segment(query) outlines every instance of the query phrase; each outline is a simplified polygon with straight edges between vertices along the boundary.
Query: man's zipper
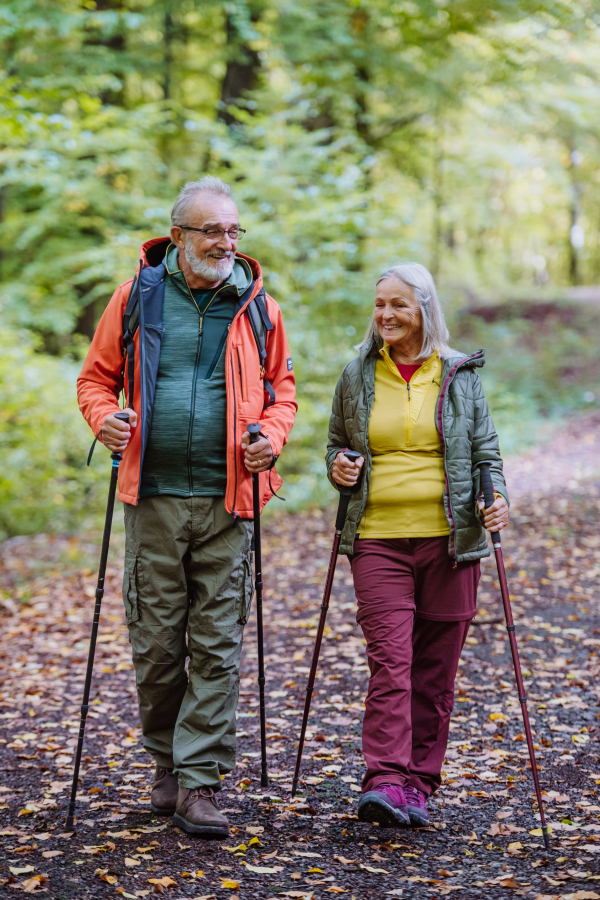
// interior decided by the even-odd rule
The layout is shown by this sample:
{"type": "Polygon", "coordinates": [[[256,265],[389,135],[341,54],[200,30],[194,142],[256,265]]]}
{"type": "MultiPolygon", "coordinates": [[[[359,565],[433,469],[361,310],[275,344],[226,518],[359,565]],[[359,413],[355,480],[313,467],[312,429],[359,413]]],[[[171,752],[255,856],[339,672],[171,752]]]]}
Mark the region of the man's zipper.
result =
{"type": "Polygon", "coordinates": [[[233,429],[234,433],[233,437],[234,459],[234,493],[232,505],[232,515],[236,518],[235,506],[237,495],[238,473],[238,467],[237,452],[238,454],[236,429],[237,425],[237,407],[235,390],[234,367],[232,355],[230,358],[231,366],[232,390],[234,406],[234,427],[233,429]]]}
{"type": "Polygon", "coordinates": [[[226,283],[216,291],[212,298],[202,312],[201,311],[186,280],[184,274],[184,278],[191,298],[199,314],[199,329],[198,334],[200,339],[202,337],[203,323],[203,318],[217,296],[226,285],[226,283]]]}
{"type": "Polygon", "coordinates": [[[244,381],[243,379],[242,372],[241,361],[238,347],[236,347],[236,351],[238,366],[239,375],[241,392],[242,397],[245,401],[244,381]]]}
{"type": "Polygon", "coordinates": [[[202,313],[190,288],[184,273],[182,273],[191,298],[198,312],[199,318],[198,343],[193,376],[190,417],[188,436],[187,458],[188,464],[188,483],[190,494],[193,493],[192,473],[191,464],[191,449],[195,411],[195,400],[197,375],[201,352],[202,340],[203,318],[209,308],[222,289],[221,287],[217,290],[202,313]]]}
{"type": "Polygon", "coordinates": [[[191,447],[193,430],[195,406],[196,382],[201,350],[201,337],[199,333],[198,339],[196,356],[193,375],[191,400],[190,421],[188,435],[187,460],[188,462],[188,482],[190,494],[193,494],[193,485],[191,463],[191,447]]]}

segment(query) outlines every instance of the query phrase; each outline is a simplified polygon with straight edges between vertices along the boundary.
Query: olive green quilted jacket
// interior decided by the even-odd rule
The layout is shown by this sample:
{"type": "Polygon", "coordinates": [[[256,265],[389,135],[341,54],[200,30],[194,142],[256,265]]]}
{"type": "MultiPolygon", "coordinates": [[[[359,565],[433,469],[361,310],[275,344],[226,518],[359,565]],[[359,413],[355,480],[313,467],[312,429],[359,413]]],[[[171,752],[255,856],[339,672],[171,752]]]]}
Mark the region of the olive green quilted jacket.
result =
{"type": "MultiPolygon", "coordinates": [[[[469,357],[454,350],[442,362],[442,377],[440,393],[436,407],[436,425],[443,446],[446,483],[443,500],[451,531],[449,538],[449,555],[457,561],[475,560],[489,555],[487,539],[477,511],[476,498],[479,493],[479,463],[490,462],[494,489],[508,500],[498,439],[489,411],[477,369],[484,365],[484,350],[479,350],[469,357]]],[[[341,553],[352,554],[355,535],[367,502],[372,461],[368,439],[369,419],[374,397],[375,367],[381,341],[375,337],[343,371],[335,391],[326,458],[329,479],[335,487],[331,474],[334,461],[340,450],[351,449],[361,452],[365,460],[358,486],[350,502],[340,547],[341,553]]]]}

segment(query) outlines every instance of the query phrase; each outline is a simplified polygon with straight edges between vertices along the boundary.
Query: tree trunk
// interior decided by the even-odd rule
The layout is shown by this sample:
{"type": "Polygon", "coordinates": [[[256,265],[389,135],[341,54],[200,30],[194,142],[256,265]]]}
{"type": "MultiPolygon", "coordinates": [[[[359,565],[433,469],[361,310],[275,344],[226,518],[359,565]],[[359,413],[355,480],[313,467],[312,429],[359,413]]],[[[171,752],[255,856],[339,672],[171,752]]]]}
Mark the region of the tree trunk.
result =
{"type": "Polygon", "coordinates": [[[247,43],[241,40],[234,22],[230,14],[226,14],[226,48],[227,57],[226,70],[221,89],[221,103],[217,117],[230,126],[237,122],[236,117],[228,110],[228,106],[233,106],[248,92],[256,86],[257,74],[260,64],[258,53],[249,47],[247,43]]]}

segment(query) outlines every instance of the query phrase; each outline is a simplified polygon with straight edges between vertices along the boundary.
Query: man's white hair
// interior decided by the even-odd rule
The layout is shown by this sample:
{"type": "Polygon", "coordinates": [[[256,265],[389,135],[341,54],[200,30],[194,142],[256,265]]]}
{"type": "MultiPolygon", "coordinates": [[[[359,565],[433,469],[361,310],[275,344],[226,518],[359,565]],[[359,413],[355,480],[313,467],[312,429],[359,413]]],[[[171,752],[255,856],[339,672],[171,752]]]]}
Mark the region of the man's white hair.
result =
{"type": "MultiPolygon", "coordinates": [[[[437,349],[442,357],[450,355],[449,338],[449,333],[436,289],[434,280],[430,272],[421,264],[409,262],[394,266],[384,271],[377,281],[377,285],[384,280],[394,277],[413,289],[421,310],[423,326],[423,341],[419,358],[427,358],[437,349]]],[[[375,313],[373,313],[364,340],[359,346],[363,346],[374,336],[379,346],[383,346],[383,341],[379,335],[375,321],[375,313]]]]}
{"type": "Polygon", "coordinates": [[[206,176],[196,181],[186,183],[180,192],[173,206],[171,213],[171,225],[182,225],[186,224],[192,207],[199,193],[205,193],[215,195],[220,195],[232,199],[232,191],[230,186],[217,177],[211,176],[206,176]]]}

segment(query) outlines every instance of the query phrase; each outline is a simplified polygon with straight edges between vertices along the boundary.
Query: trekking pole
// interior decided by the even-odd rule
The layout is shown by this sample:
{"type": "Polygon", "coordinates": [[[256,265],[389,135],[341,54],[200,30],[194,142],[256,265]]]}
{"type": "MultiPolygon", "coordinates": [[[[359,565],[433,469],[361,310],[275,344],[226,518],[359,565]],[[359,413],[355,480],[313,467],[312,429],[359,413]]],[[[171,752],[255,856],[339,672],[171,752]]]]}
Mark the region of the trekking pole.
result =
{"type": "MultiPolygon", "coordinates": [[[[550,850],[549,838],[543,805],[527,705],[527,699],[521,669],[515,633],[515,629],[502,553],[500,532],[491,533],[504,609],[506,624],[511,650],[518,692],[535,789],[540,815],[542,833],[546,850],[550,850]]],[[[481,485],[484,497],[485,508],[488,509],[494,503],[494,494],[489,463],[483,463],[479,465],[481,485]]]]}
{"type": "MultiPolygon", "coordinates": [[[[330,558],[321,608],[321,612],[317,632],[308,682],[296,764],[292,787],[292,798],[296,794],[303,749],[320,652],[321,646],[337,562],[341,537],[345,522],[353,487],[338,485],[340,496],[335,526],[335,533],[330,558]]],[[[343,451],[346,458],[353,462],[360,458],[361,454],[356,451],[343,451]]]]}
{"type": "MultiPolygon", "coordinates": [[[[266,724],[265,691],[264,648],[263,629],[263,610],[262,606],[263,594],[261,546],[260,517],[259,473],[252,473],[253,488],[254,554],[257,626],[258,664],[258,671],[261,747],[261,787],[268,788],[268,778],[266,748],[266,724]]],[[[261,426],[258,422],[247,426],[250,437],[250,444],[255,443],[259,438],[261,426]]]]}
{"type": "MultiPolygon", "coordinates": [[[[90,641],[87,666],[80,716],[80,725],[75,760],[71,794],[66,823],[67,832],[74,827],[74,817],[79,774],[83,745],[86,719],[89,706],[89,700],[96,644],[101,606],[104,590],[104,583],[109,547],[119,466],[123,456],[119,451],[111,453],[112,465],[99,569],[96,591],[95,595],[96,599],[90,641]]],[[[117,412],[114,417],[125,422],[129,422],[129,413],[117,412]]]]}

